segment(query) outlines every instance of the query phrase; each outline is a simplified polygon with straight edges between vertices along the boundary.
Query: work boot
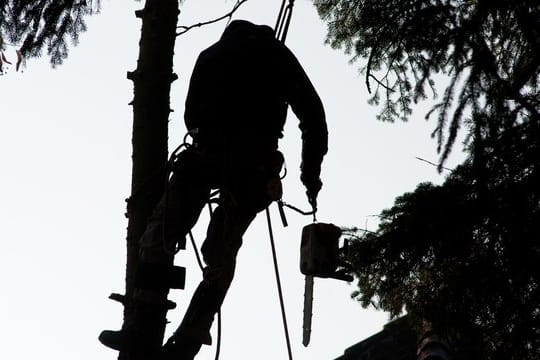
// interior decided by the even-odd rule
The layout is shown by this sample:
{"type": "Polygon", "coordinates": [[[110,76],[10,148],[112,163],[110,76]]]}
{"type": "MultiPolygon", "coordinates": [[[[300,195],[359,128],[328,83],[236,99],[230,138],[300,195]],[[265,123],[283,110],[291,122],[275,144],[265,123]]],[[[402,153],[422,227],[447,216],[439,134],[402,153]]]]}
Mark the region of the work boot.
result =
{"type": "Polygon", "coordinates": [[[143,306],[138,304],[135,315],[133,324],[126,325],[120,330],[116,331],[110,330],[105,330],[101,332],[98,339],[104,345],[112,349],[119,351],[139,351],[143,350],[147,351],[158,352],[161,347],[163,335],[165,330],[166,322],[165,318],[167,310],[166,308],[149,305],[143,306]]]}
{"type": "Polygon", "coordinates": [[[183,336],[175,334],[165,344],[162,349],[162,355],[161,360],[193,360],[199,351],[202,345],[201,341],[194,337],[183,336]]]}
{"type": "Polygon", "coordinates": [[[114,350],[121,351],[134,350],[136,344],[141,343],[137,340],[143,336],[137,335],[133,326],[129,328],[125,328],[121,330],[116,331],[112,330],[103,330],[100,334],[98,338],[101,343],[106,346],[114,350]]]}

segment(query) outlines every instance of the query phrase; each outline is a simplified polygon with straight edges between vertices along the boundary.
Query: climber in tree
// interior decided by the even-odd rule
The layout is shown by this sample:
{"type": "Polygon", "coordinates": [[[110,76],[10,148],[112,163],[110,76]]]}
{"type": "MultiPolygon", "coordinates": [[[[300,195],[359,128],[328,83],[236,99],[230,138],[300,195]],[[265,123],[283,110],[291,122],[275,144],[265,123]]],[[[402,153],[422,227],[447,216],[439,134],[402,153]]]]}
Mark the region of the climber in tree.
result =
{"type": "Polygon", "coordinates": [[[140,285],[135,294],[135,302],[146,305],[137,313],[135,324],[125,325],[121,331],[104,331],[99,338],[105,345],[119,350],[144,343],[144,339],[154,336],[139,325],[164,317],[169,286],[163,279],[170,279],[174,272],[172,247],[176,244],[185,247],[185,236],[195,224],[213,189],[220,189],[219,204],[212,216],[202,248],[203,258],[206,264],[202,281],[194,293],[181,325],[163,347],[164,359],[193,359],[202,345],[210,343],[209,331],[215,315],[219,309],[233,278],[237,254],[242,242],[242,236],[256,215],[273,201],[281,198],[281,185],[279,175],[283,162],[283,156],[278,150],[278,141],[281,137],[289,104],[299,120],[302,138],[301,180],[305,186],[309,202],[315,210],[317,197],[322,185],[320,174],[322,160],[327,151],[327,129],[323,105],[312,84],[292,52],[274,37],[274,31],[266,25],[255,25],[245,20],[235,20],[226,28],[220,40],[201,53],[196,63],[191,79],[185,107],[185,124],[193,139],[193,145],[178,156],[168,187],[168,191],[156,209],[141,240],[140,269],[136,283],[140,285]]]}

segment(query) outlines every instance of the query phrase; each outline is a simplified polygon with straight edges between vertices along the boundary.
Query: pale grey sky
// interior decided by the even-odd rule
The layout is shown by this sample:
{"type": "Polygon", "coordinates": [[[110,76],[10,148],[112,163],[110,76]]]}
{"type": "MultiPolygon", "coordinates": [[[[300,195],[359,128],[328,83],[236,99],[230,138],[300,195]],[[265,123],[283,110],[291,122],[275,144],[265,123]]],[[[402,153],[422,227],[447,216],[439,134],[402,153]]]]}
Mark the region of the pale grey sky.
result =
{"type": "MultiPolygon", "coordinates": [[[[129,196],[131,169],[131,109],[132,83],[125,78],[127,71],[135,68],[141,24],[132,13],[142,2],[104,0],[101,14],[88,19],[88,32],[81,36],[79,46],[72,48],[66,63],[53,71],[45,58],[29,61],[24,71],[17,73],[12,69],[0,79],[1,118],[0,125],[0,228],[2,232],[2,250],[0,254],[0,358],[14,360],[35,358],[113,360],[117,353],[98,344],[97,337],[101,329],[117,329],[121,324],[122,306],[107,299],[110,292],[123,292],[126,225],[124,199],[129,196]]],[[[287,43],[304,66],[325,104],[330,134],[330,150],[323,167],[324,186],[319,198],[319,221],[348,226],[353,225],[376,229],[376,220],[369,216],[391,206],[395,197],[414,188],[421,181],[441,182],[443,178],[431,165],[418,161],[416,156],[436,162],[435,142],[428,136],[435,124],[423,120],[426,106],[422,106],[408,123],[384,124],[375,120],[377,110],[367,105],[368,94],[357,64],[349,64],[349,56],[324,45],[325,25],[318,17],[310,0],[297,0],[287,43]]],[[[301,346],[302,332],[303,278],[298,267],[300,231],[312,219],[288,212],[289,228],[281,227],[276,207],[271,207],[294,358],[298,360],[329,360],[341,355],[345,348],[380,330],[388,318],[384,313],[363,309],[349,297],[355,286],[333,280],[316,280],[312,340],[308,349],[301,346]]],[[[286,359],[286,353],[265,217],[261,213],[247,233],[239,257],[236,277],[223,307],[223,330],[221,359],[286,359]]],[[[225,25],[221,23],[192,31],[177,39],[174,71],[181,77],[173,84],[170,147],[175,148],[183,135],[183,103],[192,67],[199,52],[217,40],[225,25]]],[[[285,181],[285,201],[307,209],[304,190],[299,181],[300,135],[295,117],[290,113],[281,147],[287,159],[289,173],[285,181]]],[[[188,267],[186,291],[172,291],[171,299],[178,303],[178,309],[169,313],[169,333],[178,323],[200,276],[190,248],[177,256],[176,263],[188,267]]],[[[179,24],[190,24],[218,16],[228,11],[235,3],[231,0],[186,0],[180,15],[179,24]]],[[[234,17],[274,25],[281,0],[249,0],[234,17]]],[[[199,245],[203,238],[208,217],[204,214],[194,232],[199,245]]],[[[214,347],[205,347],[198,359],[214,359],[214,347]]],[[[462,157],[456,150],[446,166],[454,167],[462,157]]]]}

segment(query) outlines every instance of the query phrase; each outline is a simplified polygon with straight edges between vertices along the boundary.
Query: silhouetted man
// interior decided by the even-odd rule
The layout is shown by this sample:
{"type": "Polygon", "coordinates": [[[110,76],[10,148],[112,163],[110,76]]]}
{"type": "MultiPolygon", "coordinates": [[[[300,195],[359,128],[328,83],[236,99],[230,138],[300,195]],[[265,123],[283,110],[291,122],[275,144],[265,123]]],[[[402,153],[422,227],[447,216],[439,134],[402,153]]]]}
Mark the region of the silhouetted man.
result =
{"type": "MultiPolygon", "coordinates": [[[[210,343],[209,332],[214,316],[221,306],[234,274],[237,253],[242,243],[242,236],[256,215],[273,201],[281,198],[281,185],[279,179],[283,158],[278,148],[289,104],[299,120],[303,143],[302,152],[301,179],[307,190],[308,199],[314,208],[322,184],[319,177],[322,160],[327,151],[327,127],[322,103],[310,81],[294,55],[275,37],[271,27],[238,20],[228,26],[219,41],[201,53],[196,63],[191,79],[185,107],[185,125],[194,138],[194,144],[178,156],[166,195],[156,209],[141,240],[140,262],[143,266],[137,275],[139,279],[134,301],[147,303],[136,315],[147,323],[164,314],[168,285],[158,278],[166,279],[174,272],[172,247],[177,243],[185,247],[185,236],[195,224],[213,189],[220,189],[219,205],[212,215],[202,250],[203,257],[206,264],[202,280],[194,294],[180,326],[163,348],[164,358],[193,359],[203,343],[210,343]]],[[[104,331],[100,338],[107,346],[121,349],[152,335],[134,324],[125,326],[121,332],[104,331]]]]}

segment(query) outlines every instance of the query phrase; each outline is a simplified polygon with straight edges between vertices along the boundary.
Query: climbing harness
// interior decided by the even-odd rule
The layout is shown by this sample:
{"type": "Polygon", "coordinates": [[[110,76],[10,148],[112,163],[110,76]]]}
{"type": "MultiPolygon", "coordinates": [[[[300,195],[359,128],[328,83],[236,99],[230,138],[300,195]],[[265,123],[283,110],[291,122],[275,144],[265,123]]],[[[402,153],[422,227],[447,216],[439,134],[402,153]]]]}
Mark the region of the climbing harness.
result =
{"type": "MultiPolygon", "coordinates": [[[[188,142],[188,136],[193,138],[196,133],[196,129],[195,131],[190,131],[185,134],[183,141],[171,154],[167,163],[166,167],[166,171],[164,191],[164,210],[162,223],[161,242],[164,251],[168,254],[173,256],[177,254],[184,247],[175,242],[173,245],[173,249],[169,249],[167,246],[166,232],[167,222],[168,196],[168,192],[169,184],[170,177],[173,172],[174,166],[177,161],[182,150],[186,150],[190,148],[192,144],[188,142]]],[[[189,233],[191,239],[192,237],[191,230],[189,233]]],[[[199,261],[201,259],[196,259],[199,261]]]]}

